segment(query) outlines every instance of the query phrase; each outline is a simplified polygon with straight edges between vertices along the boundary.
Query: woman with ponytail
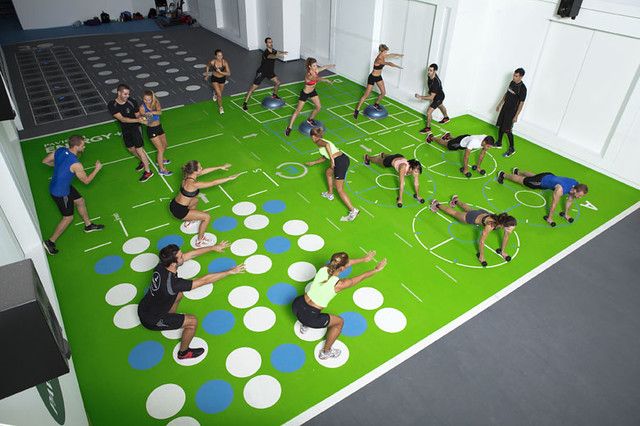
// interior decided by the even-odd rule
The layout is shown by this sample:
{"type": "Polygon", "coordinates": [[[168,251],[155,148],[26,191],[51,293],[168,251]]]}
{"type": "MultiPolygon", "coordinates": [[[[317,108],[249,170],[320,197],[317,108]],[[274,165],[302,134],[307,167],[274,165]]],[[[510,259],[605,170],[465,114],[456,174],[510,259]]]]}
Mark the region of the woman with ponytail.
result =
{"type": "Polygon", "coordinates": [[[166,169],[166,165],[170,164],[170,160],[164,158],[164,153],[167,148],[167,141],[165,133],[160,122],[160,117],[162,113],[162,109],[160,104],[153,91],[145,90],[143,93],[143,102],[139,109],[140,116],[145,118],[143,122],[147,127],[147,136],[156,148],[157,152],[157,163],[160,174],[164,176],[170,176],[174,173],[166,169]]]}
{"type": "Polygon", "coordinates": [[[324,345],[318,355],[319,359],[337,358],[342,353],[338,348],[331,348],[341,332],[344,322],[341,317],[331,314],[321,313],[338,292],[354,286],[381,271],[387,265],[387,260],[383,259],[372,269],[352,278],[340,278],[339,274],[352,265],[370,261],[375,257],[376,251],[370,251],[365,257],[357,259],[350,259],[346,252],[334,253],[327,265],[319,269],[307,293],[298,297],[293,301],[292,310],[300,323],[300,333],[304,334],[308,327],[315,328],[328,328],[324,345]]]}
{"type": "Polygon", "coordinates": [[[436,199],[432,200],[430,207],[431,211],[435,213],[440,210],[464,223],[483,227],[479,242],[478,251],[476,255],[482,266],[486,268],[487,264],[484,255],[485,241],[489,233],[494,230],[500,228],[504,228],[504,233],[501,246],[495,251],[507,261],[510,261],[512,257],[507,254],[506,249],[510,235],[517,225],[517,220],[505,212],[495,215],[483,209],[473,210],[469,205],[461,201],[456,194],[451,199],[448,205],[441,204],[436,199]],[[454,210],[457,205],[464,211],[454,210]]]}

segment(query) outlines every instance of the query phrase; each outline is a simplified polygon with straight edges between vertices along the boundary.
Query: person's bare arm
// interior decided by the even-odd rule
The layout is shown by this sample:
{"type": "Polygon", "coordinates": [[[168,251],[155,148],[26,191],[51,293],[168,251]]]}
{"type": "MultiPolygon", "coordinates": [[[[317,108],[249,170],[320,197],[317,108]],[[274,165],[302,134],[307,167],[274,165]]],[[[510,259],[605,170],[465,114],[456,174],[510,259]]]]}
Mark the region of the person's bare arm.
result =
{"type": "Polygon", "coordinates": [[[334,64],[328,64],[330,65],[320,66],[318,67],[317,72],[319,73],[323,71],[328,69],[333,68],[337,65],[334,64]]]}
{"type": "Polygon", "coordinates": [[[225,68],[226,66],[226,71],[224,72],[222,72],[218,70],[220,73],[226,76],[230,76],[231,75],[231,71],[230,66],[227,60],[225,58],[224,62],[225,68]]]}
{"type": "Polygon", "coordinates": [[[209,188],[215,186],[220,185],[233,180],[234,180],[241,175],[239,174],[235,174],[224,178],[222,178],[207,182],[195,182],[193,185],[198,189],[202,189],[209,188]]]}
{"type": "Polygon", "coordinates": [[[421,95],[417,93],[416,92],[415,96],[417,99],[425,101],[426,100],[432,101],[435,97],[436,94],[432,92],[431,92],[427,95],[421,95]]]}
{"type": "Polygon", "coordinates": [[[572,218],[569,213],[570,210],[574,199],[571,195],[567,195],[567,198],[565,202],[564,212],[564,216],[566,220],[570,221],[573,219],[572,218]]]}
{"type": "Polygon", "coordinates": [[[370,261],[375,257],[376,253],[376,251],[369,251],[364,257],[360,258],[355,258],[357,259],[350,258],[348,264],[347,262],[347,267],[352,266],[352,265],[370,261]]]}
{"type": "Polygon", "coordinates": [[[226,163],[220,166],[217,166],[205,168],[202,170],[201,175],[204,175],[210,173],[214,171],[221,170],[228,171],[228,169],[232,166],[230,163],[226,163]]]}
{"type": "Polygon", "coordinates": [[[511,234],[510,230],[505,229],[503,235],[503,237],[500,252],[499,254],[505,259],[510,256],[506,253],[506,248],[508,244],[509,238],[511,234]]]}
{"type": "Polygon", "coordinates": [[[513,119],[513,123],[516,123],[518,119],[520,113],[523,108],[524,102],[522,101],[520,102],[519,102],[517,110],[515,115],[513,119]]]}
{"type": "Polygon", "coordinates": [[[467,173],[468,171],[469,162],[469,158],[471,151],[470,149],[465,149],[465,151],[463,159],[463,173],[467,173]]]}
{"type": "Polygon", "coordinates": [[[551,224],[552,221],[553,223],[553,218],[555,210],[559,201],[563,194],[563,190],[561,186],[560,185],[556,185],[553,192],[552,202],[550,208],[546,221],[551,224]]]}
{"type": "Polygon", "coordinates": [[[144,118],[140,118],[140,112],[136,112],[136,116],[139,118],[130,118],[122,116],[122,114],[118,112],[112,116],[119,121],[123,123],[140,123],[145,121],[144,118]]]}
{"type": "Polygon", "coordinates": [[[55,151],[50,153],[42,160],[42,163],[51,167],[55,166],[54,165],[54,161],[55,151]]]}
{"type": "Polygon", "coordinates": [[[223,251],[231,245],[227,241],[223,241],[219,243],[208,247],[196,249],[182,254],[185,260],[189,260],[198,256],[214,251],[220,253],[225,252],[223,251]]]}
{"type": "Polygon", "coordinates": [[[479,244],[478,251],[479,255],[478,258],[480,262],[484,262],[485,260],[484,254],[485,244],[486,239],[488,235],[493,229],[492,225],[488,224],[483,227],[483,230],[479,240],[479,244]]]}
{"type": "Polygon", "coordinates": [[[485,146],[481,151],[478,157],[478,159],[476,165],[478,170],[481,170],[481,164],[486,154],[487,150],[487,149],[485,146]]]}
{"type": "Polygon", "coordinates": [[[424,203],[424,199],[423,198],[419,196],[419,176],[418,174],[414,174],[413,176],[414,190],[414,198],[420,202],[420,203],[424,203]]]}
{"type": "Polygon", "coordinates": [[[385,267],[387,263],[387,259],[385,258],[376,265],[376,267],[369,271],[363,273],[357,276],[352,278],[342,279],[337,282],[334,288],[336,292],[342,291],[343,290],[357,285],[364,280],[376,274],[381,271],[385,267]]]}
{"type": "Polygon", "coordinates": [[[396,53],[389,53],[385,55],[385,58],[391,58],[389,59],[397,58],[401,58],[405,55],[397,53],[396,53]]]}
{"type": "Polygon", "coordinates": [[[208,274],[192,281],[192,290],[193,290],[207,284],[216,282],[228,276],[237,274],[245,272],[245,265],[241,264],[229,270],[222,272],[208,274]]]}
{"type": "Polygon", "coordinates": [[[304,163],[306,164],[304,165],[310,166],[314,166],[314,165],[322,163],[326,161],[326,158],[322,156],[316,160],[304,163]]]}
{"type": "Polygon", "coordinates": [[[77,162],[71,165],[70,169],[76,176],[81,182],[87,185],[93,180],[102,167],[101,161],[96,161],[94,169],[89,175],[87,175],[81,163],[77,162]]]}
{"type": "Polygon", "coordinates": [[[403,69],[403,67],[392,62],[388,62],[386,61],[385,60],[384,65],[396,68],[403,69]]]}
{"type": "Polygon", "coordinates": [[[496,107],[496,111],[499,111],[503,104],[504,104],[506,97],[506,93],[501,99],[497,106],[496,107]]]}

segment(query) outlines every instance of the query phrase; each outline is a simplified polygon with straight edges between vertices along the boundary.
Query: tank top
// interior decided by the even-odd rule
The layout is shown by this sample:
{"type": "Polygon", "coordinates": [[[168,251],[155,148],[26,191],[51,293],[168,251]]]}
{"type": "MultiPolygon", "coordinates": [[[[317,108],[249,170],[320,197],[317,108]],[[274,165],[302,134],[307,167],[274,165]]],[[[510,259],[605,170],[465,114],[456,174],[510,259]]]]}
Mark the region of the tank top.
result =
{"type": "Polygon", "coordinates": [[[392,161],[392,165],[397,172],[400,173],[400,166],[404,164],[408,165],[407,166],[407,172],[404,174],[408,174],[409,166],[408,160],[405,159],[407,158],[399,158],[392,161]]]}
{"type": "MultiPolygon", "coordinates": [[[[152,117],[151,121],[159,121],[160,119],[160,115],[156,114],[153,114],[152,117]]],[[[145,112],[149,113],[151,111],[143,101],[143,105],[145,112]]]]}
{"type": "Polygon", "coordinates": [[[328,268],[325,266],[318,271],[313,281],[307,294],[312,301],[317,305],[326,308],[332,299],[336,296],[335,285],[340,279],[338,276],[330,276],[328,272],[328,268]]]}
{"type": "Polygon", "coordinates": [[[65,147],[61,147],[56,150],[54,156],[54,169],[53,176],[50,182],[49,188],[51,195],[58,197],[63,197],[69,195],[70,191],[71,183],[75,175],[70,169],[70,166],[79,161],[78,160],[77,156],[69,151],[69,149],[65,147]]]}
{"type": "Polygon", "coordinates": [[[556,185],[560,185],[562,187],[564,195],[568,194],[573,187],[579,183],[571,178],[563,177],[552,175],[547,175],[542,178],[541,183],[541,188],[546,189],[554,189],[556,185]]]}
{"type": "MultiPolygon", "coordinates": [[[[332,154],[334,154],[340,151],[332,142],[325,139],[322,139],[329,145],[330,151],[331,149],[332,154]]],[[[330,160],[331,160],[331,158],[325,147],[319,147],[318,150],[321,155],[326,158],[330,160]]]]}

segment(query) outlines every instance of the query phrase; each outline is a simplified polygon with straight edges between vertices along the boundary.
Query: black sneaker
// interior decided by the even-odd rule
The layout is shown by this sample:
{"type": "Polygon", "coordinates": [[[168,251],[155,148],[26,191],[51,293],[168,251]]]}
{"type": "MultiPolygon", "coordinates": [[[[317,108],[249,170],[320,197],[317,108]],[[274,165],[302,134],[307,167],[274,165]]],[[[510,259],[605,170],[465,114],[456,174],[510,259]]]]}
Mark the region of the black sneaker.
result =
{"type": "Polygon", "coordinates": [[[499,148],[502,147],[502,142],[497,142],[495,146],[499,148]]]}
{"type": "Polygon", "coordinates": [[[196,358],[200,356],[206,351],[202,348],[188,348],[187,350],[178,352],[178,359],[191,359],[196,358]]]}
{"type": "Polygon", "coordinates": [[[497,182],[500,184],[503,184],[504,182],[505,173],[504,171],[500,171],[498,174],[497,178],[497,182]]]}
{"type": "Polygon", "coordinates": [[[307,123],[312,126],[317,126],[317,122],[313,119],[309,119],[311,118],[307,119],[307,123]]]}
{"type": "Polygon", "coordinates": [[[511,156],[516,153],[515,149],[513,149],[509,148],[503,155],[503,157],[507,158],[511,156]]]}
{"type": "Polygon", "coordinates": [[[149,180],[154,174],[154,173],[150,171],[148,172],[145,171],[141,176],[139,180],[141,182],[145,182],[149,180]]]}
{"type": "Polygon", "coordinates": [[[290,135],[292,129],[289,127],[287,127],[285,131],[285,136],[289,137],[288,136],[290,135]]]}
{"type": "Polygon", "coordinates": [[[55,243],[49,240],[47,240],[43,242],[43,245],[48,254],[53,255],[57,254],[59,252],[56,247],[55,243]]]}
{"type": "Polygon", "coordinates": [[[370,160],[367,154],[365,154],[364,157],[364,164],[368,166],[370,165],[370,160]]]}
{"type": "Polygon", "coordinates": [[[248,109],[247,103],[245,102],[243,102],[243,107],[242,105],[243,110],[247,111],[248,109]]]}
{"type": "Polygon", "coordinates": [[[449,117],[444,117],[443,119],[439,121],[440,124],[444,124],[450,121],[449,117]]]}
{"type": "Polygon", "coordinates": [[[376,103],[374,103],[373,106],[373,108],[379,111],[381,110],[381,108],[380,104],[376,103]]]}
{"type": "Polygon", "coordinates": [[[90,225],[84,227],[84,232],[88,233],[96,231],[99,231],[104,229],[104,225],[91,223],[90,225]]]}
{"type": "Polygon", "coordinates": [[[430,127],[426,127],[420,130],[421,135],[422,134],[426,134],[430,132],[431,130],[431,128],[430,127]]]}
{"type": "Polygon", "coordinates": [[[140,161],[135,170],[138,172],[143,170],[144,168],[144,164],[140,161]]]}
{"type": "Polygon", "coordinates": [[[428,134],[426,139],[425,142],[431,144],[434,138],[433,134],[429,133],[431,134],[428,134]]]}
{"type": "Polygon", "coordinates": [[[518,175],[519,169],[516,167],[515,166],[512,170],[512,174],[517,175],[518,175]]]}
{"type": "Polygon", "coordinates": [[[273,93],[272,96],[273,99],[281,99],[277,94],[273,93]]]}
{"type": "Polygon", "coordinates": [[[355,118],[357,121],[359,114],[359,110],[357,109],[355,109],[353,113],[354,120],[355,118]]]}

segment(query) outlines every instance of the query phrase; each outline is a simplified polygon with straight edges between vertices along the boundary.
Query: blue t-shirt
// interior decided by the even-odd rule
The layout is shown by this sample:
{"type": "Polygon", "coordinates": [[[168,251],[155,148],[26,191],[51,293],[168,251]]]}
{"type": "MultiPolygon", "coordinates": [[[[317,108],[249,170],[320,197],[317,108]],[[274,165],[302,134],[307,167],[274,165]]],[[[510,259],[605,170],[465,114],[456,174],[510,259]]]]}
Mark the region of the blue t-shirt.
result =
{"type": "Polygon", "coordinates": [[[572,187],[573,187],[579,183],[571,178],[563,177],[552,175],[547,175],[542,178],[541,183],[541,188],[546,189],[554,189],[556,185],[560,185],[563,190],[563,196],[569,193],[572,187]]]}
{"type": "Polygon", "coordinates": [[[51,194],[57,197],[61,197],[69,195],[70,191],[71,183],[75,175],[70,169],[71,165],[79,161],[78,160],[77,156],[69,151],[69,149],[65,147],[61,147],[56,150],[54,156],[54,169],[53,176],[50,183],[49,189],[51,194]]]}

